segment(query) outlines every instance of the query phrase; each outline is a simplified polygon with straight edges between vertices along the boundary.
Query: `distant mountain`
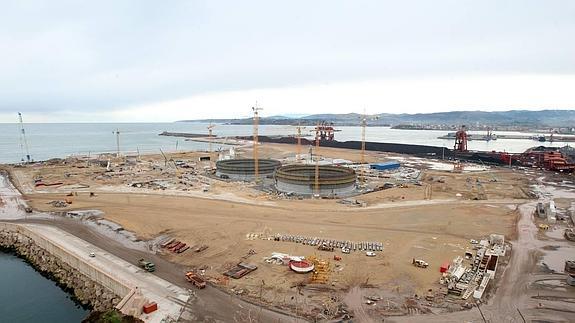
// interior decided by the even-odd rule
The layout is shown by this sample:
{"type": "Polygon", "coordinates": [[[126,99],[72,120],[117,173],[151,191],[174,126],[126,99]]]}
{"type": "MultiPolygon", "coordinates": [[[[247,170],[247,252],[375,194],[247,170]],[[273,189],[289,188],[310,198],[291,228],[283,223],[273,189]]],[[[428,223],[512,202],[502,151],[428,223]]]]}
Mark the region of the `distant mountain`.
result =
{"type": "MultiPolygon", "coordinates": [[[[367,116],[368,124],[373,126],[380,125],[444,125],[451,126],[466,125],[511,126],[536,128],[553,127],[575,127],[575,110],[542,110],[538,111],[516,110],[506,111],[489,112],[481,111],[457,111],[433,113],[407,114],[396,114],[384,113],[367,116]]],[[[283,116],[263,117],[259,120],[261,124],[275,124],[294,125],[298,124],[309,125],[324,121],[333,123],[338,126],[359,125],[362,118],[361,114],[353,113],[346,114],[318,114],[303,116],[283,116]]],[[[185,120],[182,122],[212,122],[234,124],[249,124],[253,122],[252,117],[242,119],[221,119],[199,120],[185,120]]]]}

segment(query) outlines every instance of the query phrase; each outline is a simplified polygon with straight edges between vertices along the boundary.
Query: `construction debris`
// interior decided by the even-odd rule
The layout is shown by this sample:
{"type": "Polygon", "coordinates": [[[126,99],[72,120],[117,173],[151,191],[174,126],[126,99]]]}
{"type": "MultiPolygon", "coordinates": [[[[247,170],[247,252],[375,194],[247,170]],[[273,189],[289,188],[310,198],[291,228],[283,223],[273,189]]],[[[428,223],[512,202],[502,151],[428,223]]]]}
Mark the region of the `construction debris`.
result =
{"type": "Polygon", "coordinates": [[[46,203],[49,204],[53,206],[54,207],[62,208],[67,207],[67,206],[72,203],[67,203],[67,201],[57,200],[56,200],[46,203]]]}
{"type": "Polygon", "coordinates": [[[505,256],[506,249],[503,235],[491,234],[488,240],[481,240],[477,245],[477,252],[470,267],[467,267],[463,262],[463,258],[459,256],[455,258],[447,270],[443,264],[440,270],[443,274],[440,283],[447,286],[448,293],[460,296],[464,299],[468,299],[472,294],[475,299],[481,299],[490,280],[494,278],[499,258],[505,256]]]}
{"type": "Polygon", "coordinates": [[[170,239],[170,240],[164,242],[160,244],[161,247],[170,251],[174,253],[182,253],[190,249],[190,246],[185,243],[182,242],[174,239],[170,239]]]}
{"type": "Polygon", "coordinates": [[[289,235],[276,234],[273,238],[274,241],[291,242],[300,243],[304,245],[314,246],[318,246],[318,249],[324,251],[334,251],[336,248],[341,249],[343,253],[348,253],[351,251],[383,251],[384,247],[382,242],[370,242],[366,241],[362,242],[356,242],[330,239],[315,237],[309,237],[289,235]]]}
{"type": "Polygon", "coordinates": [[[240,262],[240,263],[224,273],[224,275],[232,278],[237,279],[241,278],[253,271],[257,269],[256,265],[240,262]]]}

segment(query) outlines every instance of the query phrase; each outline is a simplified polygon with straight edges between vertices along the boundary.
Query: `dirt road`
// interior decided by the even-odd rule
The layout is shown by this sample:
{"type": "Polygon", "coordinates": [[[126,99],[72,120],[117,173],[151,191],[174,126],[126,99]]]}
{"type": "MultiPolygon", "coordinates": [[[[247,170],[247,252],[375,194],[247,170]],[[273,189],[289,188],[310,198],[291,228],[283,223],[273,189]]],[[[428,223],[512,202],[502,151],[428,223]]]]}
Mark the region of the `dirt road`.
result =
{"type": "Polygon", "coordinates": [[[193,289],[195,296],[189,305],[189,311],[192,315],[192,321],[213,322],[228,322],[241,321],[248,316],[262,322],[299,322],[304,321],[290,315],[262,308],[239,299],[216,288],[209,286],[202,290],[195,290],[184,278],[184,274],[187,268],[181,265],[171,263],[154,254],[139,250],[131,249],[112,239],[96,231],[77,220],[43,214],[26,217],[20,207],[22,203],[20,195],[4,176],[0,176],[0,191],[3,201],[7,201],[0,209],[0,219],[6,222],[40,224],[52,226],[61,229],[110,253],[133,264],[137,265],[138,259],[143,258],[149,259],[156,264],[156,275],[171,283],[186,289],[193,289]]]}
{"type": "Polygon", "coordinates": [[[137,266],[138,259],[143,258],[149,259],[156,264],[156,270],[154,274],[180,287],[194,290],[196,296],[191,305],[191,311],[194,316],[194,320],[205,322],[233,322],[239,317],[249,313],[259,321],[266,322],[297,322],[304,321],[285,314],[255,306],[228,294],[216,288],[209,286],[202,290],[196,290],[183,278],[187,267],[169,262],[156,255],[142,251],[126,248],[118,242],[92,230],[83,224],[71,219],[55,217],[54,219],[35,219],[31,218],[20,220],[13,220],[8,222],[21,223],[34,223],[54,226],[101,248],[137,266]]]}
{"type": "Polygon", "coordinates": [[[548,275],[534,274],[539,250],[542,244],[537,238],[538,230],[533,221],[533,213],[537,202],[524,203],[519,208],[521,216],[517,224],[518,238],[512,242],[512,252],[511,259],[498,284],[497,293],[488,303],[480,306],[481,312],[475,307],[468,311],[437,315],[424,315],[417,317],[409,317],[393,318],[390,322],[411,322],[415,321],[438,322],[484,322],[482,314],[487,322],[515,322],[520,323],[533,320],[543,320],[549,322],[571,322],[575,314],[575,293],[569,291],[563,292],[550,289],[539,289],[532,287],[538,282],[546,279],[555,281],[560,287],[566,276],[561,274],[548,275]]]}

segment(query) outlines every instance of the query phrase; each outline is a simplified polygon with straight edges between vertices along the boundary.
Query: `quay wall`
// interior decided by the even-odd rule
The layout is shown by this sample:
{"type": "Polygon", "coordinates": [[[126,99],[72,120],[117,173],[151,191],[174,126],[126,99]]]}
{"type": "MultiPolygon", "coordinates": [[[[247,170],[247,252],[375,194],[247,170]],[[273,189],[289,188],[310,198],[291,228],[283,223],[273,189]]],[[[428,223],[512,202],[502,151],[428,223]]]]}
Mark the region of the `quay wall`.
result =
{"type": "Polygon", "coordinates": [[[131,287],[108,274],[92,266],[86,259],[82,259],[70,252],[65,248],[22,225],[0,222],[0,247],[14,249],[18,254],[26,259],[40,271],[49,274],[59,283],[72,290],[76,298],[83,304],[90,304],[95,310],[102,311],[113,309],[132,289],[131,287]]]}

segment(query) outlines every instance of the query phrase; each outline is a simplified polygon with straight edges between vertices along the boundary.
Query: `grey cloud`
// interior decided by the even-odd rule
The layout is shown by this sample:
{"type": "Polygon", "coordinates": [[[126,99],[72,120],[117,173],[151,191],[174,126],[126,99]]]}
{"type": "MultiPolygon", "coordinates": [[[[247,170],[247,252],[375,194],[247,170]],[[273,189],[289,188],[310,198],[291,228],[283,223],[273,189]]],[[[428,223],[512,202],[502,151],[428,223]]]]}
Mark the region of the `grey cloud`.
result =
{"type": "Polygon", "coordinates": [[[199,93],[229,90],[392,77],[421,77],[429,75],[537,73],[545,74],[575,73],[575,44],[572,40],[575,30],[575,1],[416,1],[299,1],[281,2],[259,1],[91,1],[2,1],[0,12],[0,112],[110,109],[131,105],[180,98],[199,93]]]}

